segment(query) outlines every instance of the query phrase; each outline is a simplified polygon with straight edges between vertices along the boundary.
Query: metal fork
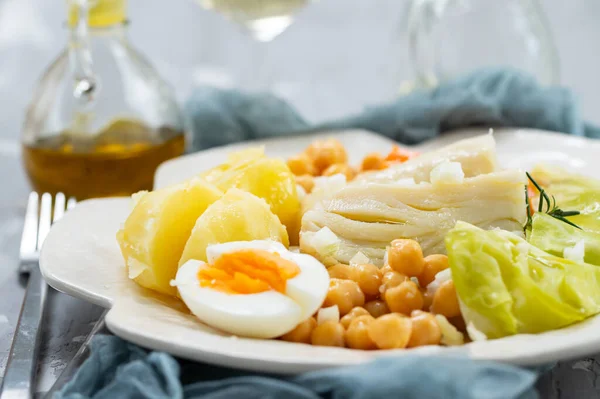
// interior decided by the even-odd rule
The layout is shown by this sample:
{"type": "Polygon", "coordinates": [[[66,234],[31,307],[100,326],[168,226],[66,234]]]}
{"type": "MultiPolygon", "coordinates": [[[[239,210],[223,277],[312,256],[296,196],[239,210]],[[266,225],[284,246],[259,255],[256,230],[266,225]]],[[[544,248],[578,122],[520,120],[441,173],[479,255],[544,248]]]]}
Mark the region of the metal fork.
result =
{"type": "Polygon", "coordinates": [[[39,266],[39,258],[40,250],[52,224],[58,221],[63,215],[66,209],[72,208],[76,202],[74,198],[70,198],[67,203],[64,194],[60,193],[55,196],[53,212],[51,193],[44,193],[41,197],[41,201],[37,192],[32,192],[29,196],[20,250],[20,260],[19,273],[29,275],[26,291],[14,336],[2,385],[1,399],[31,398],[33,394],[33,384],[36,371],[41,332],[40,328],[44,315],[47,286],[42,278],[39,266]]]}

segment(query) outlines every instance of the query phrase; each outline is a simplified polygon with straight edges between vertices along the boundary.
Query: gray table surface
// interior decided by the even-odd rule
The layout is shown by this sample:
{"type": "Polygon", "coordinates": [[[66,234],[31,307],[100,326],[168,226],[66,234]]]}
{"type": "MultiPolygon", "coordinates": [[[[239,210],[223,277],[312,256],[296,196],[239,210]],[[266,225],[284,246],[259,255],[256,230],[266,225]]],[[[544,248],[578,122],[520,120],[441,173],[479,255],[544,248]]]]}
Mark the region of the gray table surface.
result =
{"type": "MultiPolygon", "coordinates": [[[[293,102],[306,117],[313,120],[341,115],[395,95],[397,87],[408,75],[405,37],[400,34],[405,1],[379,0],[374,8],[372,0],[324,0],[308,8],[281,40],[264,47],[253,43],[235,27],[213,14],[203,11],[192,2],[181,0],[167,3],[163,0],[131,0],[130,5],[132,41],[152,60],[159,70],[174,85],[180,100],[185,99],[194,84],[205,83],[254,89],[268,87],[293,102]],[[319,40],[318,51],[306,45],[307,39],[319,40]],[[301,80],[300,76],[311,76],[310,81],[301,80]]],[[[0,377],[3,373],[24,291],[23,283],[17,275],[18,249],[28,187],[20,162],[18,137],[24,110],[38,75],[65,44],[65,32],[62,27],[64,9],[44,0],[0,0],[0,142],[0,311],[0,377]]],[[[554,31],[561,60],[561,80],[580,96],[585,117],[599,123],[600,117],[595,111],[600,103],[598,85],[591,84],[600,65],[600,53],[586,50],[586,43],[600,36],[600,3],[596,0],[542,0],[554,31]]],[[[101,313],[102,308],[51,290],[39,370],[38,391],[43,392],[48,389],[75,353],[101,313]]],[[[541,377],[537,385],[542,398],[563,399],[600,398],[600,355],[562,363],[541,377]]]]}

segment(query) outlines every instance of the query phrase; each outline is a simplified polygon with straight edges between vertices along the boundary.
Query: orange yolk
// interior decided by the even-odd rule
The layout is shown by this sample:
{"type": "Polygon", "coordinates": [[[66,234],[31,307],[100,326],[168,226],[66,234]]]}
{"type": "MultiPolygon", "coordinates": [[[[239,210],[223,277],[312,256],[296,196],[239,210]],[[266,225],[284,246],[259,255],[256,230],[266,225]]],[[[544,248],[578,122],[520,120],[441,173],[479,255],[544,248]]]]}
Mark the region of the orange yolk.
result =
{"type": "Polygon", "coordinates": [[[201,269],[197,274],[201,287],[210,287],[225,292],[235,294],[250,294],[263,292],[272,289],[285,294],[287,280],[294,277],[300,273],[300,269],[294,262],[284,259],[278,254],[256,249],[245,249],[221,255],[213,264],[201,269]]]}

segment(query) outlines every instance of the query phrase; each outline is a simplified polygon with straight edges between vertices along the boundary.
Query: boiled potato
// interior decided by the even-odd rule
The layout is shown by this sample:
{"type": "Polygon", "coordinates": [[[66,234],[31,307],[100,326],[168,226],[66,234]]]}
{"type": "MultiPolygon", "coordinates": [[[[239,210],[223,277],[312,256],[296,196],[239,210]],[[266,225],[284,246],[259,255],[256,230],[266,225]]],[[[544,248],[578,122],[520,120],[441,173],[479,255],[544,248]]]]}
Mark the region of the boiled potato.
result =
{"type": "Polygon", "coordinates": [[[300,202],[297,194],[295,177],[283,160],[277,159],[272,159],[265,157],[262,148],[251,148],[229,154],[227,162],[205,172],[201,176],[224,192],[232,188],[239,188],[265,200],[272,211],[287,228],[288,235],[293,244],[297,244],[299,232],[299,224],[300,202]]]}
{"type": "Polygon", "coordinates": [[[134,208],[117,235],[129,277],[142,286],[169,295],[176,295],[176,289],[169,284],[176,274],[179,260],[198,217],[203,214],[206,208],[222,196],[222,191],[199,177],[185,182],[151,192],[134,195],[134,208]]]}
{"type": "Polygon", "coordinates": [[[245,241],[270,239],[288,246],[289,242],[286,230],[276,215],[272,213],[267,203],[254,195],[238,189],[230,189],[223,197],[208,207],[203,215],[199,217],[187,242],[179,263],[180,266],[191,259],[206,261],[206,249],[208,245],[236,241],[245,241]]]}

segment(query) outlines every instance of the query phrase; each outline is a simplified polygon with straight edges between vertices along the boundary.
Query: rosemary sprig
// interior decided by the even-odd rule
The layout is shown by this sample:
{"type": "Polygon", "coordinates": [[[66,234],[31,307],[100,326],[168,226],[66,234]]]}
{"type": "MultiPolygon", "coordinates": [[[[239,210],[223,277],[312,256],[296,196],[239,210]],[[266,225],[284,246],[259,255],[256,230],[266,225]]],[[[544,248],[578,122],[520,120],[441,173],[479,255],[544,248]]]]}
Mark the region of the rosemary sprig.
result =
{"type": "MultiPolygon", "coordinates": [[[[579,229],[582,229],[580,227],[566,218],[566,217],[579,215],[580,211],[564,211],[556,206],[556,200],[554,196],[549,196],[545,191],[533,178],[527,171],[526,173],[527,177],[539,192],[540,195],[538,207],[538,212],[543,212],[561,221],[579,229]]],[[[527,187],[525,185],[527,213],[527,222],[524,229],[527,229],[531,226],[532,218],[530,203],[527,187]]]]}

